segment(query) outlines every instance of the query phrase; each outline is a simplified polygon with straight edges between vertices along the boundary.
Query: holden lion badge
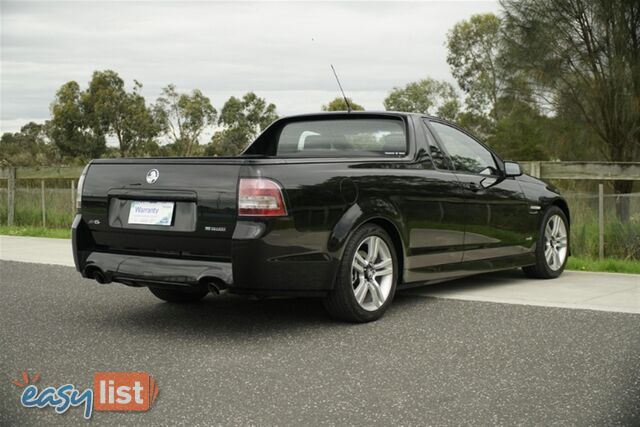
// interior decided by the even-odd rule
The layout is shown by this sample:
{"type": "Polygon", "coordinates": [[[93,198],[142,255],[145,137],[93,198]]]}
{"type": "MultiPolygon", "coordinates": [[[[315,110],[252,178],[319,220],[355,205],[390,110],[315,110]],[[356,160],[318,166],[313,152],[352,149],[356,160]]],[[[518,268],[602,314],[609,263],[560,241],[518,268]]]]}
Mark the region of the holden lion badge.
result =
{"type": "Polygon", "coordinates": [[[159,171],[156,169],[152,169],[148,171],[146,175],[146,179],[147,183],[152,184],[156,182],[159,176],[159,171]]]}

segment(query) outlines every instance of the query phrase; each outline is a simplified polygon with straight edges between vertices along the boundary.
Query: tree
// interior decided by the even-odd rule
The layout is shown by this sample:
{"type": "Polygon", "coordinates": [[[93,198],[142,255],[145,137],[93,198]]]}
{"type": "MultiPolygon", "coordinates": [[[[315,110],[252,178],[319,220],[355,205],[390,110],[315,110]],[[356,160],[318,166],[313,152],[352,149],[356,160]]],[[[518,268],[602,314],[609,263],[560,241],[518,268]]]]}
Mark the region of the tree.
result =
{"type": "Polygon", "coordinates": [[[551,140],[549,130],[551,119],[540,114],[536,108],[524,103],[518,103],[516,107],[497,122],[491,135],[487,136],[486,142],[506,159],[519,160],[549,160],[550,152],[547,141],[551,140]]]}
{"type": "MultiPolygon", "coordinates": [[[[326,105],[322,105],[321,110],[324,111],[348,111],[347,105],[343,97],[336,97],[326,105]]],[[[347,98],[351,107],[352,111],[365,111],[364,107],[354,102],[351,98],[347,98]]]]}
{"type": "Polygon", "coordinates": [[[4,163],[16,166],[30,166],[35,164],[44,165],[48,165],[59,159],[60,155],[55,146],[48,143],[46,133],[46,125],[33,122],[29,122],[21,128],[19,132],[11,133],[4,133],[0,141],[0,163],[4,163]]]}
{"type": "Polygon", "coordinates": [[[261,131],[278,118],[276,107],[273,103],[267,103],[265,99],[258,97],[254,92],[248,92],[240,99],[233,96],[226,101],[221,111],[218,123],[223,129],[217,132],[212,136],[211,143],[207,148],[206,153],[210,155],[236,155],[243,151],[246,147],[261,131]]]}
{"type": "Polygon", "coordinates": [[[601,148],[602,144],[599,137],[590,124],[586,122],[582,113],[576,105],[572,101],[561,96],[555,98],[553,103],[554,113],[549,124],[549,140],[553,142],[548,148],[552,159],[583,161],[605,160],[601,148]]]}
{"type": "MultiPolygon", "coordinates": [[[[516,60],[516,64],[535,82],[538,93],[555,105],[560,99],[572,102],[580,112],[589,126],[598,134],[602,151],[608,161],[639,161],[640,156],[640,3],[636,0],[505,0],[501,3],[505,11],[506,30],[504,34],[510,53],[516,60]]],[[[617,213],[619,219],[626,221],[629,217],[629,198],[618,198],[617,213]]],[[[617,193],[627,193],[632,191],[633,181],[614,181],[614,188],[617,193]]]]}
{"type": "Polygon", "coordinates": [[[229,128],[217,132],[212,135],[210,144],[206,147],[205,152],[206,155],[215,156],[234,156],[240,154],[249,143],[250,139],[246,132],[240,128],[229,128]]]}
{"type": "Polygon", "coordinates": [[[451,68],[452,73],[462,90],[467,94],[466,99],[467,109],[478,114],[488,114],[495,123],[501,117],[497,106],[500,98],[506,87],[510,74],[505,64],[505,57],[502,53],[501,22],[500,18],[491,13],[474,15],[468,20],[457,23],[447,34],[447,61],[451,68]]]}
{"type": "Polygon", "coordinates": [[[504,156],[516,159],[548,159],[553,149],[548,128],[550,120],[544,115],[527,76],[514,66],[512,57],[508,52],[504,38],[504,22],[494,14],[480,14],[458,23],[448,32],[447,39],[448,54],[447,61],[455,78],[465,94],[465,111],[458,116],[459,123],[484,139],[504,156]]]}
{"type": "Polygon", "coordinates": [[[103,133],[113,136],[117,139],[119,146],[119,154],[123,157],[131,155],[145,155],[145,147],[157,136],[161,129],[160,125],[152,113],[151,109],[146,106],[145,100],[139,92],[142,87],[140,83],[136,81],[132,92],[126,92],[124,82],[116,72],[110,70],[94,72],[87,91],[83,95],[83,100],[89,114],[93,117],[94,125],[99,127],[103,133]]]}
{"type": "Polygon", "coordinates": [[[459,113],[460,106],[457,94],[454,87],[450,83],[429,78],[415,82],[411,82],[402,88],[396,86],[385,99],[383,103],[386,110],[412,112],[434,115],[450,120],[455,120],[459,113]]]}
{"type": "Polygon", "coordinates": [[[205,129],[215,124],[217,116],[217,111],[212,105],[210,99],[199,90],[194,90],[189,94],[179,94],[174,85],[170,84],[162,90],[162,95],[158,99],[154,110],[162,127],[163,131],[167,132],[173,142],[173,151],[180,156],[190,156],[198,153],[199,139],[205,129]]]}
{"type": "Polygon", "coordinates": [[[88,159],[100,157],[106,151],[106,140],[103,130],[97,123],[88,110],[77,82],[71,81],[62,86],[56,93],[56,97],[51,106],[52,117],[48,127],[49,136],[62,155],[74,158],[88,159]]]}

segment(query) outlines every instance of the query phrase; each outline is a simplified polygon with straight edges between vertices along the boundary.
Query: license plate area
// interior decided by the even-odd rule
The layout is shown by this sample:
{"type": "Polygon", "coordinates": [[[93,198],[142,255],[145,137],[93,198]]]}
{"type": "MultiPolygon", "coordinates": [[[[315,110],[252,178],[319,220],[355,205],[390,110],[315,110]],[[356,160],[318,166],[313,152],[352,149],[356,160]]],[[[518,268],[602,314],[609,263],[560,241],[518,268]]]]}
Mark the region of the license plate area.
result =
{"type": "Polygon", "coordinates": [[[142,225],[163,226],[168,227],[172,225],[174,213],[175,203],[173,202],[161,201],[134,201],[136,200],[130,202],[129,214],[127,224],[142,225]]]}
{"type": "Polygon", "coordinates": [[[125,199],[117,197],[111,197],[109,201],[109,226],[112,228],[165,231],[178,232],[192,232],[196,230],[197,214],[197,203],[189,201],[167,201],[131,199],[125,199]],[[168,203],[173,204],[172,217],[168,224],[164,221],[157,222],[147,219],[141,219],[140,213],[131,215],[135,208],[134,208],[139,202],[148,203],[168,203]]]}

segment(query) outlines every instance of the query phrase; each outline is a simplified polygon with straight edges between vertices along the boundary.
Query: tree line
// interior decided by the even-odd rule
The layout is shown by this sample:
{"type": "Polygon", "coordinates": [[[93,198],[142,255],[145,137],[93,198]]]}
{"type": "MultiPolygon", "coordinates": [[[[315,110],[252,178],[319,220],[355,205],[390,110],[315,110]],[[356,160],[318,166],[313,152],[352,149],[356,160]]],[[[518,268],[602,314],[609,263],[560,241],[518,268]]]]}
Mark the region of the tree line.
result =
{"type": "MultiPolygon", "coordinates": [[[[640,161],[640,3],[635,0],[501,0],[502,13],[475,15],[454,25],[447,34],[447,62],[457,85],[427,77],[390,90],[383,103],[386,110],[428,113],[451,120],[470,130],[507,158],[519,160],[581,160],[640,161]]],[[[3,134],[0,143],[0,161],[17,164],[82,162],[90,158],[110,156],[189,156],[238,154],[262,129],[278,117],[276,106],[251,92],[228,99],[218,111],[201,91],[181,92],[173,85],[166,86],[154,104],[148,104],[140,92],[143,85],[135,80],[129,92],[122,78],[114,70],[95,71],[85,89],[73,80],[59,87],[51,106],[51,119],[43,124],[28,123],[19,132],[3,134]],[[107,144],[107,138],[116,141],[117,148],[107,144]]],[[[319,107],[325,111],[347,110],[344,100],[339,97],[319,107]]],[[[633,181],[614,182],[615,192],[624,193],[632,191],[633,181]]],[[[362,106],[351,100],[353,109],[363,110],[362,106]]]]}
{"type": "Polygon", "coordinates": [[[94,71],[87,88],[82,90],[77,82],[70,81],[59,88],[51,105],[51,119],[42,124],[28,123],[19,132],[2,134],[2,161],[15,165],[70,163],[82,163],[92,158],[142,156],[194,156],[236,154],[262,129],[277,118],[276,107],[250,92],[240,98],[230,97],[219,112],[213,106],[210,99],[197,89],[187,93],[180,93],[172,83],[163,88],[160,95],[154,104],[148,104],[140,92],[142,84],[136,80],[131,91],[126,90],[124,81],[114,70],[94,71]],[[203,134],[215,126],[216,130],[208,144],[201,144],[203,134]],[[110,138],[116,143],[114,148],[106,142],[110,138]]]}

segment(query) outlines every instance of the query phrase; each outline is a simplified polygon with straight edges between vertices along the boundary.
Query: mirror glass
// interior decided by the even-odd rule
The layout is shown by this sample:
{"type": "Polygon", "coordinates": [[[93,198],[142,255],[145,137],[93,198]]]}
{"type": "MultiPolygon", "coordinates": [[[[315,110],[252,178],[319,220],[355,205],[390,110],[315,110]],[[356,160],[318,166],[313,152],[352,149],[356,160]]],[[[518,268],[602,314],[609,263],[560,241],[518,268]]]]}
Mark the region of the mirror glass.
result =
{"type": "Polygon", "coordinates": [[[505,174],[507,176],[518,176],[522,175],[522,171],[520,165],[516,162],[506,161],[504,162],[505,174]]]}

